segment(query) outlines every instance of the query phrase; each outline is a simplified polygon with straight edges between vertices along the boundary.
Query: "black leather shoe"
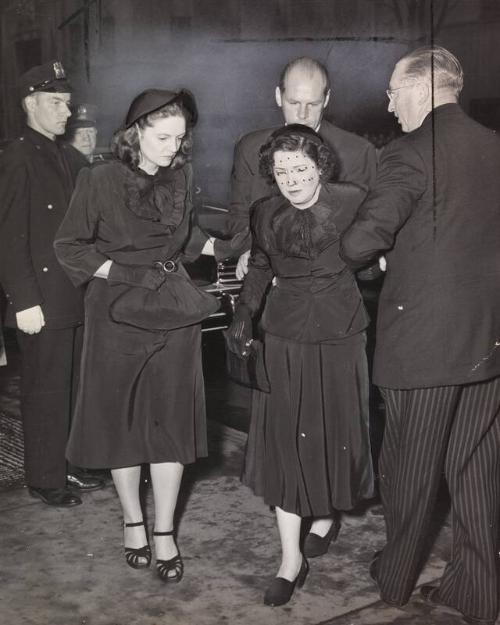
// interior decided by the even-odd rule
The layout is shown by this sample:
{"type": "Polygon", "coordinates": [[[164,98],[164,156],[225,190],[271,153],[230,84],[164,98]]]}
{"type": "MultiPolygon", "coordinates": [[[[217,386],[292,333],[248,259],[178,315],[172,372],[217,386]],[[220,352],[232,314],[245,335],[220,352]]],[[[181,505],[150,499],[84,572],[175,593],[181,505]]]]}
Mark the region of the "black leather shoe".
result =
{"type": "Polygon", "coordinates": [[[482,619],[465,615],[455,608],[442,601],[439,594],[439,587],[432,585],[423,585],[420,590],[421,595],[425,602],[435,607],[444,607],[458,612],[462,615],[464,622],[470,625],[495,625],[495,620],[482,619]]]}
{"type": "Polygon", "coordinates": [[[49,506],[60,507],[70,507],[82,504],[81,498],[68,489],[42,488],[28,487],[29,492],[32,497],[39,499],[49,506]]]}
{"type": "Polygon", "coordinates": [[[92,491],[102,489],[105,485],[103,480],[95,476],[90,475],[83,473],[68,473],[66,477],[68,486],[74,488],[78,489],[82,491],[92,491]]]}
{"type": "Polygon", "coordinates": [[[340,521],[334,519],[331,527],[324,537],[322,537],[310,531],[306,536],[304,541],[303,552],[307,558],[312,558],[321,556],[327,553],[331,542],[335,542],[338,536],[341,525],[340,521]]]}
{"type": "Polygon", "coordinates": [[[303,557],[300,571],[293,582],[281,577],[276,577],[266,591],[264,598],[264,604],[270,606],[278,606],[286,604],[291,598],[296,587],[301,588],[303,585],[309,571],[309,566],[305,557],[303,557]]]}

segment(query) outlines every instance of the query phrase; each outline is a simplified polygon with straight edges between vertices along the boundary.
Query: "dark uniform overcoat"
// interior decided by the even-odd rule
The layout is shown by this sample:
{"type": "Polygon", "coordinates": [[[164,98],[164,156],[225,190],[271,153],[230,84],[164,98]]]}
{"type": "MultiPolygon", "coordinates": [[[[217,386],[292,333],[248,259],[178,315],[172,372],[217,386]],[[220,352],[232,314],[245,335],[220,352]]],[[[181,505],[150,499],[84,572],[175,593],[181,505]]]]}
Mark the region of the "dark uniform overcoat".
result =
{"type": "Polygon", "coordinates": [[[7,297],[6,326],[16,327],[16,313],[38,305],[42,308],[45,324],[40,333],[31,336],[18,330],[18,340],[21,351],[21,411],[23,415],[26,481],[29,486],[44,488],[61,488],[65,486],[66,476],[65,446],[68,433],[71,408],[71,391],[78,358],[78,328],[83,320],[83,291],[73,286],[57,261],[53,248],[55,234],[67,210],[78,171],[87,164],[82,155],[70,145],[58,140],[53,141],[28,126],[22,135],[8,146],[0,158],[0,281],[7,297]]]}

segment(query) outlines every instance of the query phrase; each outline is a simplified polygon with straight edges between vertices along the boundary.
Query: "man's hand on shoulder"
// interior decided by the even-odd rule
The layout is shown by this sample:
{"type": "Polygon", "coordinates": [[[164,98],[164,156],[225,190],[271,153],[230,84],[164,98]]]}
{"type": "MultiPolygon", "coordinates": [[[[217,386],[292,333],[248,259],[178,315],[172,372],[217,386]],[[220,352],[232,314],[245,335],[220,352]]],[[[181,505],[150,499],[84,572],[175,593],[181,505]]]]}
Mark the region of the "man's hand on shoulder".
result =
{"type": "Polygon", "coordinates": [[[43,312],[40,306],[36,304],[36,306],[20,311],[16,313],[16,320],[18,329],[28,334],[36,334],[40,332],[45,323],[43,312]]]}
{"type": "Polygon", "coordinates": [[[236,278],[239,280],[243,280],[245,276],[248,272],[248,263],[250,255],[250,249],[242,254],[239,258],[235,272],[236,278]]]}

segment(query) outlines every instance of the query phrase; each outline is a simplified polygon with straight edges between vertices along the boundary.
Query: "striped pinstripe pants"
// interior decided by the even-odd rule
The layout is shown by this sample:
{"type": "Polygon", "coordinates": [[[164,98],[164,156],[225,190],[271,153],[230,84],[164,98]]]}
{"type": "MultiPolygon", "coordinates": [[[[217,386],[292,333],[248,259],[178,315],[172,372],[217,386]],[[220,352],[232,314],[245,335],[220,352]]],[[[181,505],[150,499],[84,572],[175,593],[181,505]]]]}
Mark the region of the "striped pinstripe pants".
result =
{"type": "Polygon", "coordinates": [[[386,523],[387,543],[379,559],[378,580],[382,599],[401,606],[408,601],[416,583],[422,564],[426,535],[443,469],[451,496],[453,544],[451,558],[441,580],[439,595],[442,601],[466,615],[478,618],[494,620],[498,612],[498,547],[500,499],[500,377],[487,381],[466,385],[405,390],[381,389],[386,406],[386,425],[380,459],[380,488],[386,523]]]}

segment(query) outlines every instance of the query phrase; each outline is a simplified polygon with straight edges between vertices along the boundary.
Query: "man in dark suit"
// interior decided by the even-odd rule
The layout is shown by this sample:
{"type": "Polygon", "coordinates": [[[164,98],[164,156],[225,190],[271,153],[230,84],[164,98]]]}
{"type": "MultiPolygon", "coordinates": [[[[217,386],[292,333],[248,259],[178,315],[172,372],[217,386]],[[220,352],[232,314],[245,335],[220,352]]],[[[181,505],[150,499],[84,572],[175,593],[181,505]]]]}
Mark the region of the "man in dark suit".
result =
{"type": "Polygon", "coordinates": [[[376,184],[362,206],[355,221],[343,238],[343,256],[354,267],[361,266],[382,251],[386,251],[387,271],[379,302],[374,381],[382,390],[386,406],[386,425],[380,461],[380,489],[386,519],[387,545],[372,563],[371,572],[385,601],[398,606],[407,602],[414,588],[422,564],[426,534],[441,475],[444,470],[451,496],[453,541],[452,552],[439,586],[424,586],[421,593],[430,604],[455,607],[470,624],[493,625],[498,612],[498,514],[500,502],[500,180],[500,138],[468,117],[457,103],[464,79],[459,61],[446,49],[426,47],[412,52],[398,62],[390,79],[389,110],[395,114],[406,135],[388,145],[381,156],[376,184]]]}
{"type": "Polygon", "coordinates": [[[67,477],[71,486],[90,491],[103,485],[99,479],[66,473],[65,449],[70,423],[72,387],[77,366],[83,316],[82,292],[74,288],[58,263],[53,250],[54,237],[67,209],[78,171],[87,161],[70,145],[57,141],[57,137],[63,134],[70,112],[69,107],[71,90],[60,61],[52,62],[32,68],[19,79],[19,95],[28,121],[22,136],[11,143],[0,157],[0,280],[7,298],[6,325],[17,329],[17,338],[21,354],[21,410],[23,421],[25,457],[25,478],[31,495],[52,506],[72,506],[81,503],[80,497],[67,487],[67,477]]]}
{"type": "MultiPolygon", "coordinates": [[[[323,114],[331,96],[330,81],[326,68],[316,60],[306,57],[301,57],[288,63],[282,72],[275,94],[277,105],[281,108],[285,124],[299,123],[308,126],[317,131],[338,156],[341,161],[337,179],[354,183],[367,190],[373,185],[376,173],[376,154],[373,145],[363,138],[342,129],[323,119],[323,114]]],[[[235,148],[231,185],[231,196],[228,220],[228,232],[233,236],[249,227],[249,209],[255,201],[276,192],[273,187],[259,172],[259,150],[276,128],[268,128],[250,133],[242,137],[235,148]]],[[[249,254],[250,238],[243,242],[241,252],[245,251],[238,264],[238,274],[241,278],[246,273],[249,254]]]]}

